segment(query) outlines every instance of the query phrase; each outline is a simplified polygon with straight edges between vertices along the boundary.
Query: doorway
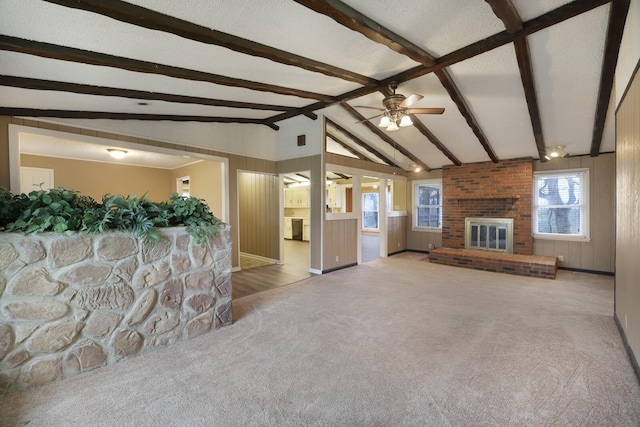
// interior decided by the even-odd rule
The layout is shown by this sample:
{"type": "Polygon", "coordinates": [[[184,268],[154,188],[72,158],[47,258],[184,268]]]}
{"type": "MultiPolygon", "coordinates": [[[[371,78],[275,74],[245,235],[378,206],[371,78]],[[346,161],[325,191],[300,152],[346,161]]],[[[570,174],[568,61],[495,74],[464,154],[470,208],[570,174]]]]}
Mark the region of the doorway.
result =
{"type": "Polygon", "coordinates": [[[361,230],[361,253],[362,263],[370,261],[380,258],[380,205],[380,179],[373,177],[363,177],[361,184],[362,209],[361,216],[361,221],[362,225],[361,230]]]}
{"type": "Polygon", "coordinates": [[[311,187],[310,170],[281,174],[282,206],[282,240],[281,263],[291,269],[308,272],[309,268],[311,229],[310,215],[311,199],[311,187]]]}
{"type": "Polygon", "coordinates": [[[190,197],[190,176],[185,176],[183,177],[177,178],[176,183],[176,192],[183,197],[190,197]]]}

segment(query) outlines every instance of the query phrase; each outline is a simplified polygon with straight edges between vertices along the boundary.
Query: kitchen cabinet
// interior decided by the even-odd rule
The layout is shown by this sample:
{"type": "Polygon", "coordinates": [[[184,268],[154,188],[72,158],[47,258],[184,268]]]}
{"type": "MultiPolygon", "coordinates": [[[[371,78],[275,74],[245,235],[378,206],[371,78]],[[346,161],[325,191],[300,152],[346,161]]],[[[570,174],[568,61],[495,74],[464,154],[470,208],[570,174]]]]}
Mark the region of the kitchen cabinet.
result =
{"type": "Polygon", "coordinates": [[[287,239],[292,239],[293,235],[292,234],[292,218],[284,218],[284,238],[287,239]]]}
{"type": "Polygon", "coordinates": [[[343,197],[344,190],[343,186],[338,184],[333,183],[327,186],[327,205],[331,208],[341,208],[344,195],[343,197]]]}
{"type": "Polygon", "coordinates": [[[289,208],[294,208],[309,207],[309,187],[290,187],[284,189],[284,207],[289,208]]]}

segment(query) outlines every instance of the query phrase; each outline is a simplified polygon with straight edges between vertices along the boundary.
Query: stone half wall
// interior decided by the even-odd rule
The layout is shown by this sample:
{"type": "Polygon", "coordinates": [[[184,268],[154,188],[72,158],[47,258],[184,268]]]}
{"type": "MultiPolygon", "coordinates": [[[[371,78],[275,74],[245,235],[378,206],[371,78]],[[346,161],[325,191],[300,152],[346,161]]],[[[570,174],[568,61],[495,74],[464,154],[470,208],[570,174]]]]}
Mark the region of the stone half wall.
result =
{"type": "Polygon", "coordinates": [[[230,230],[227,225],[203,247],[195,243],[183,228],[161,229],[162,240],[153,246],[145,245],[127,233],[122,232],[66,237],[54,233],[34,234],[0,233],[0,395],[30,388],[117,362],[160,347],[174,344],[232,323],[231,243],[230,230]]]}

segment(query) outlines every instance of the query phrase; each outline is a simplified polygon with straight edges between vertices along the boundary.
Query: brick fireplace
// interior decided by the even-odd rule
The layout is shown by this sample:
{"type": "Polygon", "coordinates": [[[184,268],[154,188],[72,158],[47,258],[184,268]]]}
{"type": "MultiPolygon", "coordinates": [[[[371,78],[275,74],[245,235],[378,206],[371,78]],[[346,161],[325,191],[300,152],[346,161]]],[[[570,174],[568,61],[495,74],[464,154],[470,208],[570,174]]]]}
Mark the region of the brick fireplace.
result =
{"type": "Polygon", "coordinates": [[[458,249],[465,249],[465,218],[513,218],[513,254],[533,255],[533,244],[531,216],[532,212],[533,168],[532,158],[521,159],[504,160],[497,163],[489,162],[465,164],[460,166],[445,166],[443,170],[443,192],[444,198],[442,236],[442,247],[458,249]]]}

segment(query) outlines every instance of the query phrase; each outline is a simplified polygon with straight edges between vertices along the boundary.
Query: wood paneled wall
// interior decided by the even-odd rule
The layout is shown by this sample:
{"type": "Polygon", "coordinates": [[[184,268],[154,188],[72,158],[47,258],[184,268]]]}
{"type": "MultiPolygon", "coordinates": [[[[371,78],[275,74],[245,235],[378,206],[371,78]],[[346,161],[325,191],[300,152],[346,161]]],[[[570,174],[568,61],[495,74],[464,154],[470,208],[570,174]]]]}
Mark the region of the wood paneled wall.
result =
{"type": "Polygon", "coordinates": [[[427,251],[431,248],[442,247],[442,233],[439,231],[413,231],[413,218],[415,214],[413,210],[413,191],[414,181],[430,179],[442,179],[442,169],[430,171],[422,171],[418,173],[410,173],[408,177],[409,180],[406,185],[407,223],[407,249],[417,251],[427,251]]]}
{"type": "Polygon", "coordinates": [[[615,298],[615,314],[623,330],[636,362],[640,354],[640,264],[639,260],[640,248],[640,95],[640,79],[637,70],[616,114],[616,154],[617,200],[616,219],[617,223],[616,238],[616,275],[615,298]]]}
{"type": "Polygon", "coordinates": [[[353,264],[357,262],[357,234],[358,232],[356,219],[347,219],[343,220],[332,220],[324,222],[324,229],[323,262],[322,266],[324,271],[331,270],[336,268],[353,264]]]}
{"type": "Polygon", "coordinates": [[[539,255],[556,257],[562,255],[564,260],[557,263],[561,267],[581,269],[592,271],[609,272],[615,272],[615,204],[616,184],[615,169],[616,157],[614,153],[606,153],[595,157],[585,156],[569,157],[562,159],[555,159],[546,162],[534,161],[533,167],[534,171],[549,171],[566,169],[589,168],[590,242],[580,242],[556,240],[534,239],[534,254],[539,255]]]}
{"type": "Polygon", "coordinates": [[[387,217],[387,254],[391,254],[408,249],[407,248],[407,216],[394,216],[390,217],[387,217]]]}
{"type": "Polygon", "coordinates": [[[239,229],[239,248],[241,252],[276,260],[279,259],[280,244],[279,239],[279,199],[279,179],[276,175],[270,174],[246,172],[238,172],[239,229]]]}

